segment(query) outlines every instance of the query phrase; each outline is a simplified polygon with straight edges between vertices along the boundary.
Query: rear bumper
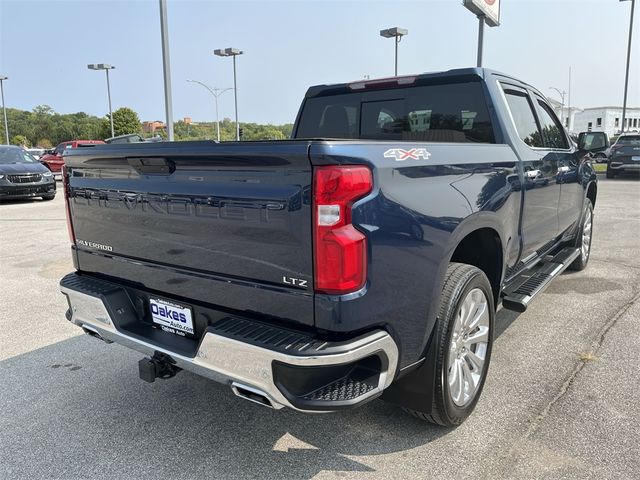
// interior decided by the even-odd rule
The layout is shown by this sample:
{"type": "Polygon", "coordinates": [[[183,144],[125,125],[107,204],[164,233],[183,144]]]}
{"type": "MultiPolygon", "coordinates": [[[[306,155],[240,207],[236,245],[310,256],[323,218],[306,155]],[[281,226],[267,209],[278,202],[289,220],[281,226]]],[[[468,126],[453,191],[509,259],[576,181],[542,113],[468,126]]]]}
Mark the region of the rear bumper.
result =
{"type": "Polygon", "coordinates": [[[610,160],[608,167],[612,170],[617,171],[632,171],[636,172],[640,171],[640,162],[625,162],[610,160]]]}
{"type": "Polygon", "coordinates": [[[114,283],[72,273],[61,280],[61,292],[67,296],[69,304],[68,319],[86,332],[110,342],[118,343],[149,356],[159,353],[169,356],[175,366],[228,385],[239,395],[251,399],[242,393],[247,391],[265,397],[268,402],[260,402],[277,409],[287,406],[300,411],[313,412],[332,411],[356,406],[377,397],[391,384],[397,370],[398,350],[395,342],[387,332],[379,329],[357,337],[339,341],[326,341],[300,333],[237,317],[229,317],[209,327],[202,336],[193,357],[180,354],[155,342],[141,338],[118,327],[119,320],[115,316],[130,314],[132,310],[118,303],[129,297],[114,283]]]}

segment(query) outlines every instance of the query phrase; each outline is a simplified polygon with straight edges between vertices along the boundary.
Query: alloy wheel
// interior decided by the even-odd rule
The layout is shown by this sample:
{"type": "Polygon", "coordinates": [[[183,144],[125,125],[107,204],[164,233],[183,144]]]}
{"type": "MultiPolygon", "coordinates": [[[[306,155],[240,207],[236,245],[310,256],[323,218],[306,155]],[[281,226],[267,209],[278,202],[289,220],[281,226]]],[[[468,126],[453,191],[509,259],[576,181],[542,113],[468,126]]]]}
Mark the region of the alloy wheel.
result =
{"type": "Polygon", "coordinates": [[[463,407],[473,400],[477,392],[483,377],[489,341],[490,320],[489,307],[486,295],[480,288],[474,288],[469,292],[461,303],[454,322],[449,351],[447,369],[449,391],[451,399],[456,406],[463,407]]]}

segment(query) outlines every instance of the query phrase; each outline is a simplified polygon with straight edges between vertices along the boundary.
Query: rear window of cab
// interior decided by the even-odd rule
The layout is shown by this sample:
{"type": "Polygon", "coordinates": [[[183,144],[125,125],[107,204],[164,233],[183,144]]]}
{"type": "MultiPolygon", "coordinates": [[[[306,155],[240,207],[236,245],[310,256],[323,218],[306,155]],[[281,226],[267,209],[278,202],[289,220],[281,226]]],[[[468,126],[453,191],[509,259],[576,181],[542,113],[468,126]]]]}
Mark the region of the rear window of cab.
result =
{"type": "Polygon", "coordinates": [[[495,137],[481,83],[477,82],[458,83],[379,90],[310,98],[305,101],[295,138],[335,138],[385,140],[406,140],[432,142],[458,142],[495,143],[495,137]]]}

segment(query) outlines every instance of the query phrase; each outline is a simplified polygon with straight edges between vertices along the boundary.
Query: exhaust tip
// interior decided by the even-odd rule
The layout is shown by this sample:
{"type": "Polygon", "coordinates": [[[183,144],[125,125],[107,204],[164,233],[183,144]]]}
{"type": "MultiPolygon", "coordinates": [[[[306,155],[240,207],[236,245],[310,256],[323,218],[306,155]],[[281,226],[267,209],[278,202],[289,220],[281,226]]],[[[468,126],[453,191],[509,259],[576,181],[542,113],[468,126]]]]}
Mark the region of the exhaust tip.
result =
{"type": "Polygon", "coordinates": [[[109,344],[113,343],[113,342],[104,338],[95,330],[83,324],[82,329],[85,334],[109,344]]]}
{"type": "Polygon", "coordinates": [[[239,397],[244,399],[273,409],[274,407],[272,403],[264,392],[261,391],[252,387],[235,382],[231,382],[231,388],[234,394],[239,397]]]}

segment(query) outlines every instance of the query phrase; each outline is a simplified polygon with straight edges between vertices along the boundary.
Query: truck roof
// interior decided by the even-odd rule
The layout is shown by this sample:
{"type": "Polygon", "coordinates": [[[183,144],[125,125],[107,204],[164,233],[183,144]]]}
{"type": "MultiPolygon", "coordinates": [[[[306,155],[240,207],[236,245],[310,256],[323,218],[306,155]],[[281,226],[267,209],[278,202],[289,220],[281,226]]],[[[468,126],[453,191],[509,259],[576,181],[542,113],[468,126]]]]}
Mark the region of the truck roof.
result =
{"type": "Polygon", "coordinates": [[[325,84],[313,86],[308,89],[305,98],[329,95],[333,95],[355,91],[368,86],[382,86],[395,84],[396,87],[420,85],[423,84],[436,84],[442,82],[448,82],[455,79],[457,81],[466,81],[484,79],[491,75],[500,76],[538,91],[534,87],[510,75],[492,69],[484,68],[468,67],[466,68],[452,69],[445,71],[429,72],[391,77],[372,79],[361,79],[345,83],[333,84],[325,84]]]}

